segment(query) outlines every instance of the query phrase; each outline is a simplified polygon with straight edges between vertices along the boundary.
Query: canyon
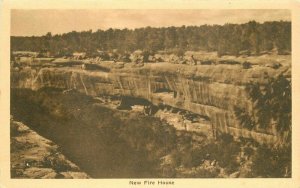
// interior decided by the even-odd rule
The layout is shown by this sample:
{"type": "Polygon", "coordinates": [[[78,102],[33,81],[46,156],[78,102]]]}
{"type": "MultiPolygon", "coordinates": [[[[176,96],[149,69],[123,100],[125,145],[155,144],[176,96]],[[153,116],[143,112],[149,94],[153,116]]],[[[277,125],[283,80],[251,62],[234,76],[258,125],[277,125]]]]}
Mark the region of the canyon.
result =
{"type": "Polygon", "coordinates": [[[135,102],[141,100],[146,102],[145,104],[157,106],[169,106],[173,108],[191,112],[206,118],[210,122],[213,133],[227,133],[235,137],[249,138],[261,143],[272,145],[278,140],[277,133],[273,125],[263,129],[257,128],[250,130],[242,127],[235,114],[235,108],[241,108],[246,109],[250,114],[255,110],[254,105],[245,89],[247,84],[251,83],[266,84],[269,78],[274,78],[280,75],[284,75],[287,79],[291,79],[291,64],[286,58],[281,67],[277,68],[273,68],[264,64],[249,62],[254,65],[250,68],[244,68],[241,64],[233,65],[224,64],[210,65],[201,65],[193,66],[164,63],[149,63],[141,67],[125,64],[124,68],[118,68],[111,63],[104,63],[100,65],[106,69],[96,70],[82,70],[79,65],[64,66],[56,65],[36,67],[24,67],[11,70],[11,88],[19,88],[37,90],[44,88],[54,88],[61,89],[67,92],[74,90],[86,95],[95,97],[108,95],[121,97],[123,103],[129,103],[132,107],[135,102]],[[128,102],[127,98],[132,98],[128,102]]]}
{"type": "MultiPolygon", "coordinates": [[[[285,83],[291,81],[291,67],[290,56],[279,56],[275,58],[265,56],[254,58],[229,60],[224,59],[216,63],[195,65],[164,63],[146,63],[142,64],[115,62],[90,63],[82,61],[56,60],[41,61],[11,67],[11,114],[14,120],[11,124],[25,126],[40,137],[56,144],[62,156],[54,166],[43,166],[47,161],[48,146],[38,144],[32,149],[25,144],[21,150],[16,149],[11,151],[11,171],[14,178],[138,178],[210,178],[219,177],[223,178],[234,177],[290,177],[291,172],[290,159],[290,147],[278,149],[278,145],[286,131],[279,131],[275,117],[265,126],[247,127],[249,114],[256,118],[263,105],[253,99],[253,91],[249,90],[249,85],[257,86],[261,92],[266,92],[271,80],[280,80],[275,83],[285,83]],[[31,155],[33,150],[45,151],[38,160],[31,160],[30,167],[25,166],[20,157],[20,152],[27,156],[31,155]],[[71,164],[77,166],[65,168],[66,164],[71,164]],[[237,113],[238,109],[242,110],[242,116],[237,113]]],[[[282,88],[284,96],[290,90],[281,84],[276,97],[274,94],[272,101],[277,100],[282,88]]],[[[15,142],[17,137],[11,135],[11,148],[19,147],[15,142]]],[[[282,105],[289,104],[287,97],[278,99],[283,101],[282,105]]],[[[288,136],[283,143],[291,143],[288,136]]],[[[33,142],[35,138],[31,137],[25,139],[33,142]]],[[[263,93],[260,98],[267,95],[263,93]]]]}

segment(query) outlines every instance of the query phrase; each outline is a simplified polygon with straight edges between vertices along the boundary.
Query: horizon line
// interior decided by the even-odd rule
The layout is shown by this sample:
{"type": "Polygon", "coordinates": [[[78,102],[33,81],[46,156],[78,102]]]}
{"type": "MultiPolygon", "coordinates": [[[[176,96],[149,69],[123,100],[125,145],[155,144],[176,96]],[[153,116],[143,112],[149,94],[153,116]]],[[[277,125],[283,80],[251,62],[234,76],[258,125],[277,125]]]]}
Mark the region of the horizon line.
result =
{"type": "Polygon", "coordinates": [[[292,23],[292,21],[290,20],[282,20],[264,21],[262,22],[254,20],[250,20],[250,21],[239,23],[233,23],[215,24],[209,24],[193,25],[170,26],[167,26],[155,27],[148,25],[150,26],[132,28],[122,27],[112,27],[104,29],[100,29],[100,28],[94,31],[93,29],[83,30],[72,30],[67,32],[61,33],[53,33],[50,31],[49,31],[42,35],[10,35],[10,37],[42,37],[47,35],[47,33],[51,33],[52,36],[57,36],[55,35],[61,36],[65,34],[71,33],[74,32],[79,33],[92,31],[92,33],[95,33],[99,31],[107,31],[111,29],[114,30],[127,30],[125,29],[132,31],[140,29],[150,28],[159,29],[174,27],[176,28],[185,27],[192,27],[211,26],[216,26],[235,25],[241,25],[246,24],[253,21],[257,23],[262,24],[270,22],[288,22],[292,23]]]}

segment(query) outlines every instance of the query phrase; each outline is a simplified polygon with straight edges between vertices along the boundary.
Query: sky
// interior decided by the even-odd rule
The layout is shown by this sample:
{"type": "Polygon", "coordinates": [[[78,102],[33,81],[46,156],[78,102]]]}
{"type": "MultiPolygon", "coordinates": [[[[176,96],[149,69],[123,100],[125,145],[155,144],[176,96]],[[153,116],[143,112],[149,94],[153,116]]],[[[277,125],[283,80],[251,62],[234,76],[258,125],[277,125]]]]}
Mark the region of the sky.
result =
{"type": "Polygon", "coordinates": [[[74,10],[70,10],[24,9],[15,9],[11,11],[11,36],[39,36],[44,35],[48,32],[55,34],[60,34],[75,31],[86,31],[91,29],[93,32],[99,29],[105,30],[111,28],[127,28],[131,29],[150,26],[153,27],[161,27],[189,25],[218,24],[222,25],[226,23],[245,23],[252,20],[260,22],[271,21],[278,21],[282,20],[287,21],[291,21],[291,14],[289,10],[262,9],[252,10],[243,9],[229,10],[200,10],[179,10],[172,9],[168,10],[142,10],[104,9],[74,10]]]}

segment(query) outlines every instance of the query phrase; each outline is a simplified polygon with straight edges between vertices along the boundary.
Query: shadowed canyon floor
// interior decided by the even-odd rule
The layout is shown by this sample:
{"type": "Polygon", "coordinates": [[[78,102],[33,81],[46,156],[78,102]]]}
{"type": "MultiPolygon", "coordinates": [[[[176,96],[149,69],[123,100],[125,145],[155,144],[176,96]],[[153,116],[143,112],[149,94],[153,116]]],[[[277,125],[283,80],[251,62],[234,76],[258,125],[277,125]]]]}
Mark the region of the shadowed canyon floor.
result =
{"type": "MultiPolygon", "coordinates": [[[[290,177],[290,157],[284,154],[289,151],[278,152],[267,148],[247,139],[233,140],[232,136],[226,135],[221,136],[219,140],[212,139],[207,135],[191,131],[175,130],[171,120],[167,122],[151,115],[147,116],[137,110],[119,110],[106,105],[94,98],[74,91],[66,93],[59,89],[46,88],[36,91],[25,89],[11,89],[11,112],[15,120],[21,121],[42,136],[52,141],[60,147],[60,152],[92,178],[157,178],[161,177],[170,178],[204,177],[208,178],[221,177],[290,177]]],[[[26,176],[15,174],[15,177],[35,178],[33,176],[26,176]]],[[[17,145],[12,137],[11,143],[13,148],[17,145]]],[[[12,150],[12,156],[17,156],[16,151],[12,150]]],[[[86,176],[77,176],[73,178],[82,178],[86,176]]],[[[12,165],[12,170],[15,171],[16,167],[12,165]]],[[[12,162],[15,162],[15,158],[11,157],[12,162]]],[[[54,173],[52,178],[58,177],[54,173]]],[[[36,178],[45,178],[39,176],[36,178]]],[[[34,163],[34,159],[30,162],[34,163]]]]}

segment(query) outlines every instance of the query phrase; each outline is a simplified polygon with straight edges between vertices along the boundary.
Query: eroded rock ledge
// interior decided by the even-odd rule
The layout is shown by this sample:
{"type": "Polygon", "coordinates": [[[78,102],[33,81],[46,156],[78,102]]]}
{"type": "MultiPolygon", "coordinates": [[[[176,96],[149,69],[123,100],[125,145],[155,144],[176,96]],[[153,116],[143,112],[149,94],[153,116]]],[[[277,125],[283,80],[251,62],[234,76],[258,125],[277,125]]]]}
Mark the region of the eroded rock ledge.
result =
{"type": "Polygon", "coordinates": [[[37,179],[41,178],[43,179],[48,178],[53,179],[51,178],[83,179],[90,178],[86,173],[81,171],[79,167],[67,159],[64,155],[59,152],[59,147],[51,141],[41,136],[32,130],[22,123],[15,121],[11,121],[11,178],[33,178],[37,179]]]}
{"type": "Polygon", "coordinates": [[[165,104],[177,108],[193,112],[200,115],[209,117],[213,127],[211,127],[217,131],[230,134],[237,137],[252,138],[261,143],[271,144],[276,142],[277,138],[277,134],[273,127],[262,130],[254,130],[250,131],[242,127],[234,114],[234,108],[237,107],[245,108],[249,111],[253,110],[253,105],[245,89],[245,85],[250,82],[256,82],[262,84],[266,83],[267,79],[282,74],[286,77],[290,78],[290,66],[284,66],[276,69],[260,66],[255,66],[250,69],[245,69],[239,65],[201,65],[197,66],[175,65],[164,63],[159,64],[146,64],[142,67],[117,69],[111,69],[105,72],[97,71],[81,70],[79,66],[67,67],[61,67],[25,68],[11,71],[11,88],[29,88],[35,90],[46,87],[53,87],[68,90],[73,89],[91,96],[108,95],[127,96],[141,98],[145,99],[156,105],[165,104]]]}

